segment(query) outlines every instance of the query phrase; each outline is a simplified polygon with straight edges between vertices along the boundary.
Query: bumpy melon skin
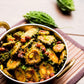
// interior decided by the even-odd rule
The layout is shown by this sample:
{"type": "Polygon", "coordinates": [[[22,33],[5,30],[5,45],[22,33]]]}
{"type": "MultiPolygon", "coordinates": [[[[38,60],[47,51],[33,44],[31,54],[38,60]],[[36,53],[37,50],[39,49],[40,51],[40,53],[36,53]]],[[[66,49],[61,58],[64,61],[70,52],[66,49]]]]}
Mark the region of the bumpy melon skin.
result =
{"type": "Polygon", "coordinates": [[[63,50],[60,56],[59,63],[57,64],[61,64],[63,61],[65,55],[66,57],[66,50],[63,50]]]}
{"type": "Polygon", "coordinates": [[[20,49],[21,43],[22,42],[19,42],[15,43],[15,44],[11,51],[11,56],[12,56],[20,49]]]}
{"type": "Polygon", "coordinates": [[[21,37],[21,38],[25,38],[27,36],[31,37],[37,34],[39,30],[38,28],[32,28],[30,29],[24,33],[21,37]]]}
{"type": "Polygon", "coordinates": [[[39,63],[41,60],[40,54],[40,50],[36,48],[31,48],[31,50],[25,54],[27,55],[24,57],[26,62],[26,64],[32,65],[35,64],[39,63]],[[32,56],[31,57],[31,55],[32,55],[32,56]]]}
{"type": "Polygon", "coordinates": [[[45,44],[51,45],[56,39],[55,38],[53,35],[41,35],[36,38],[45,44]]]}
{"type": "Polygon", "coordinates": [[[17,60],[15,61],[11,59],[9,59],[9,61],[7,63],[7,68],[10,69],[14,69],[20,65],[20,60],[17,60]]]}
{"type": "Polygon", "coordinates": [[[50,32],[45,30],[41,30],[37,33],[40,35],[46,35],[50,34],[50,32]]]}
{"type": "Polygon", "coordinates": [[[75,10],[74,4],[73,0],[68,1],[70,0],[63,0],[65,1],[61,0],[57,0],[57,3],[59,7],[61,10],[62,11],[67,13],[71,13],[70,12],[75,10]]]}
{"type": "Polygon", "coordinates": [[[56,54],[54,53],[55,52],[50,49],[47,49],[47,50],[49,53],[48,58],[49,56],[49,61],[53,62],[51,63],[54,64],[58,64],[59,59],[58,58],[56,54]]]}
{"type": "Polygon", "coordinates": [[[18,81],[25,82],[26,80],[25,73],[21,68],[17,68],[15,71],[15,76],[18,81]]]}
{"type": "Polygon", "coordinates": [[[52,66],[48,63],[42,62],[42,63],[39,67],[39,73],[41,77],[41,78],[45,79],[47,77],[45,76],[50,76],[51,73],[54,73],[54,69],[53,66],[52,66]]]}
{"type": "Polygon", "coordinates": [[[65,45],[63,44],[55,44],[57,45],[53,46],[53,50],[56,52],[62,52],[63,48],[64,50],[65,45]]]}
{"type": "Polygon", "coordinates": [[[20,31],[16,32],[12,35],[15,37],[21,38],[20,37],[25,33],[23,31],[20,31]]]}
{"type": "Polygon", "coordinates": [[[30,68],[27,68],[25,72],[26,78],[27,80],[35,82],[38,82],[40,79],[38,74],[33,68],[29,67],[30,68]]]}

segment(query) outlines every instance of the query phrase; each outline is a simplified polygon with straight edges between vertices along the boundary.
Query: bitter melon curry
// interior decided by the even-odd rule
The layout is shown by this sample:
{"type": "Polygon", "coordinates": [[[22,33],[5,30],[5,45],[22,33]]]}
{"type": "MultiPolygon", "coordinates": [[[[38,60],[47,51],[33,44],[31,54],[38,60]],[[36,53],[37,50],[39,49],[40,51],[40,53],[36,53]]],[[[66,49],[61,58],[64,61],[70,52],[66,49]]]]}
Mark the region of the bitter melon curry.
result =
{"type": "Polygon", "coordinates": [[[58,73],[63,66],[67,57],[66,47],[63,41],[56,36],[52,31],[46,30],[42,28],[34,26],[28,30],[27,31],[17,30],[12,33],[9,33],[6,35],[4,40],[0,41],[0,69],[7,75],[19,81],[24,82],[38,82],[46,80],[52,77],[57,73],[58,73]]]}

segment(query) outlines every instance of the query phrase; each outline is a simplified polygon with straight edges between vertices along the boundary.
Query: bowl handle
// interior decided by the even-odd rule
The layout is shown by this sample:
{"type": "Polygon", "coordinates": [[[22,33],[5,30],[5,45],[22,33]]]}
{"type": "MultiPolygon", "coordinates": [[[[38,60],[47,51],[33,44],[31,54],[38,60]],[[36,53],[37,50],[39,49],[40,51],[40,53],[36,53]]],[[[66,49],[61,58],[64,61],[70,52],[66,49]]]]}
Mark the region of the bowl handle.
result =
{"type": "Polygon", "coordinates": [[[3,21],[0,21],[0,26],[2,26],[7,30],[11,29],[10,28],[9,24],[3,21]]]}
{"type": "Polygon", "coordinates": [[[75,59],[73,59],[67,63],[63,71],[57,75],[57,79],[58,78],[62,76],[72,67],[75,62],[75,59]]]}

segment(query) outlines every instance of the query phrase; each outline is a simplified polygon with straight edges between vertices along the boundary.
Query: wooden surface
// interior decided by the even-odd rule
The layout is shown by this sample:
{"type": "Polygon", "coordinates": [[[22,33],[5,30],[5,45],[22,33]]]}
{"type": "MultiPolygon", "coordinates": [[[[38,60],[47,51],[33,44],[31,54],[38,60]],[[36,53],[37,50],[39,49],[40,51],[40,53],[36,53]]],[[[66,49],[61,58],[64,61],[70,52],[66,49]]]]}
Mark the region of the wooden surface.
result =
{"type": "MultiPolygon", "coordinates": [[[[75,9],[77,9],[70,14],[72,15],[65,15],[61,13],[61,10],[60,12],[57,6],[56,1],[57,0],[0,0],[0,11],[1,9],[0,16],[0,20],[8,22],[10,26],[14,25],[15,24],[19,21],[23,19],[22,15],[26,13],[27,12],[34,10],[39,11],[37,10],[42,11],[43,11],[47,13],[53,17],[55,21],[61,29],[64,32],[69,36],[80,44],[84,46],[84,16],[83,18],[84,12],[84,0],[74,0],[75,4],[75,9]]],[[[74,80],[73,76],[74,77],[76,76],[72,75],[73,81],[74,80]]],[[[4,31],[5,30],[1,30],[0,28],[0,32],[4,31]]],[[[81,52],[77,53],[77,56],[79,53],[81,52]]],[[[82,83],[84,82],[82,79],[82,83]]],[[[5,78],[3,81],[4,83],[5,78]]],[[[73,49],[73,48],[74,47],[70,48],[73,49]]],[[[75,48],[74,51],[76,51],[75,48]]],[[[72,52],[73,54],[75,53],[73,52],[72,52]]],[[[78,73],[77,71],[76,75],[78,73]]]]}

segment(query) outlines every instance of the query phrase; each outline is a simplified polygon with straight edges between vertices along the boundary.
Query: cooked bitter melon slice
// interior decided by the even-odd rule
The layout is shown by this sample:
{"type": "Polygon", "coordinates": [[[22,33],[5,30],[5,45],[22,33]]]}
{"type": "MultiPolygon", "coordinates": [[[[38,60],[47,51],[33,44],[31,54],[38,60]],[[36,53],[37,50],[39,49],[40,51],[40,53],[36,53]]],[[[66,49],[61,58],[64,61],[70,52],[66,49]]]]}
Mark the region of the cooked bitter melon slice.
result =
{"type": "Polygon", "coordinates": [[[10,69],[14,69],[20,65],[20,60],[15,60],[17,61],[10,59],[9,60],[7,63],[7,69],[9,70],[10,69]]]}
{"type": "Polygon", "coordinates": [[[64,58],[65,55],[66,57],[67,52],[66,54],[66,50],[62,51],[62,52],[60,56],[59,63],[57,64],[61,64],[63,62],[64,58]]]}
{"type": "Polygon", "coordinates": [[[37,63],[39,63],[41,60],[40,54],[40,50],[36,48],[32,48],[28,53],[27,51],[25,58],[26,64],[30,64],[31,65],[37,63]]]}
{"type": "Polygon", "coordinates": [[[12,50],[11,51],[11,56],[15,54],[20,48],[21,44],[22,43],[19,42],[15,43],[15,44],[12,50]]]}
{"type": "Polygon", "coordinates": [[[45,30],[39,30],[39,32],[37,32],[41,35],[46,35],[50,34],[50,32],[45,30]]]}
{"type": "Polygon", "coordinates": [[[39,71],[41,78],[44,78],[45,80],[46,75],[49,76],[50,76],[51,73],[54,73],[54,69],[53,66],[52,66],[48,63],[43,62],[39,67],[39,71]]]}
{"type": "Polygon", "coordinates": [[[55,44],[57,45],[53,46],[53,50],[56,52],[62,52],[63,48],[64,50],[65,45],[63,44],[55,44]]]}
{"type": "Polygon", "coordinates": [[[12,35],[15,37],[20,37],[25,33],[23,31],[19,31],[17,32],[16,32],[12,35]]]}
{"type": "Polygon", "coordinates": [[[55,52],[50,49],[48,49],[47,50],[49,53],[49,55],[48,55],[50,62],[51,60],[53,64],[58,63],[58,58],[56,54],[54,53],[55,52]]]}
{"type": "Polygon", "coordinates": [[[40,29],[36,28],[32,28],[30,29],[24,33],[21,37],[21,38],[25,38],[27,36],[31,37],[38,33],[38,30],[40,29]]]}
{"type": "Polygon", "coordinates": [[[26,79],[30,81],[37,82],[39,81],[39,75],[38,74],[33,68],[29,67],[28,67],[25,72],[26,76],[26,79]]]}
{"type": "Polygon", "coordinates": [[[15,76],[18,81],[20,81],[25,82],[26,80],[24,69],[23,71],[21,68],[17,68],[15,71],[15,76]]]}
{"type": "Polygon", "coordinates": [[[37,39],[38,39],[42,42],[46,44],[51,45],[51,42],[52,44],[55,40],[55,37],[52,35],[40,35],[42,36],[38,36],[37,39]]]}

